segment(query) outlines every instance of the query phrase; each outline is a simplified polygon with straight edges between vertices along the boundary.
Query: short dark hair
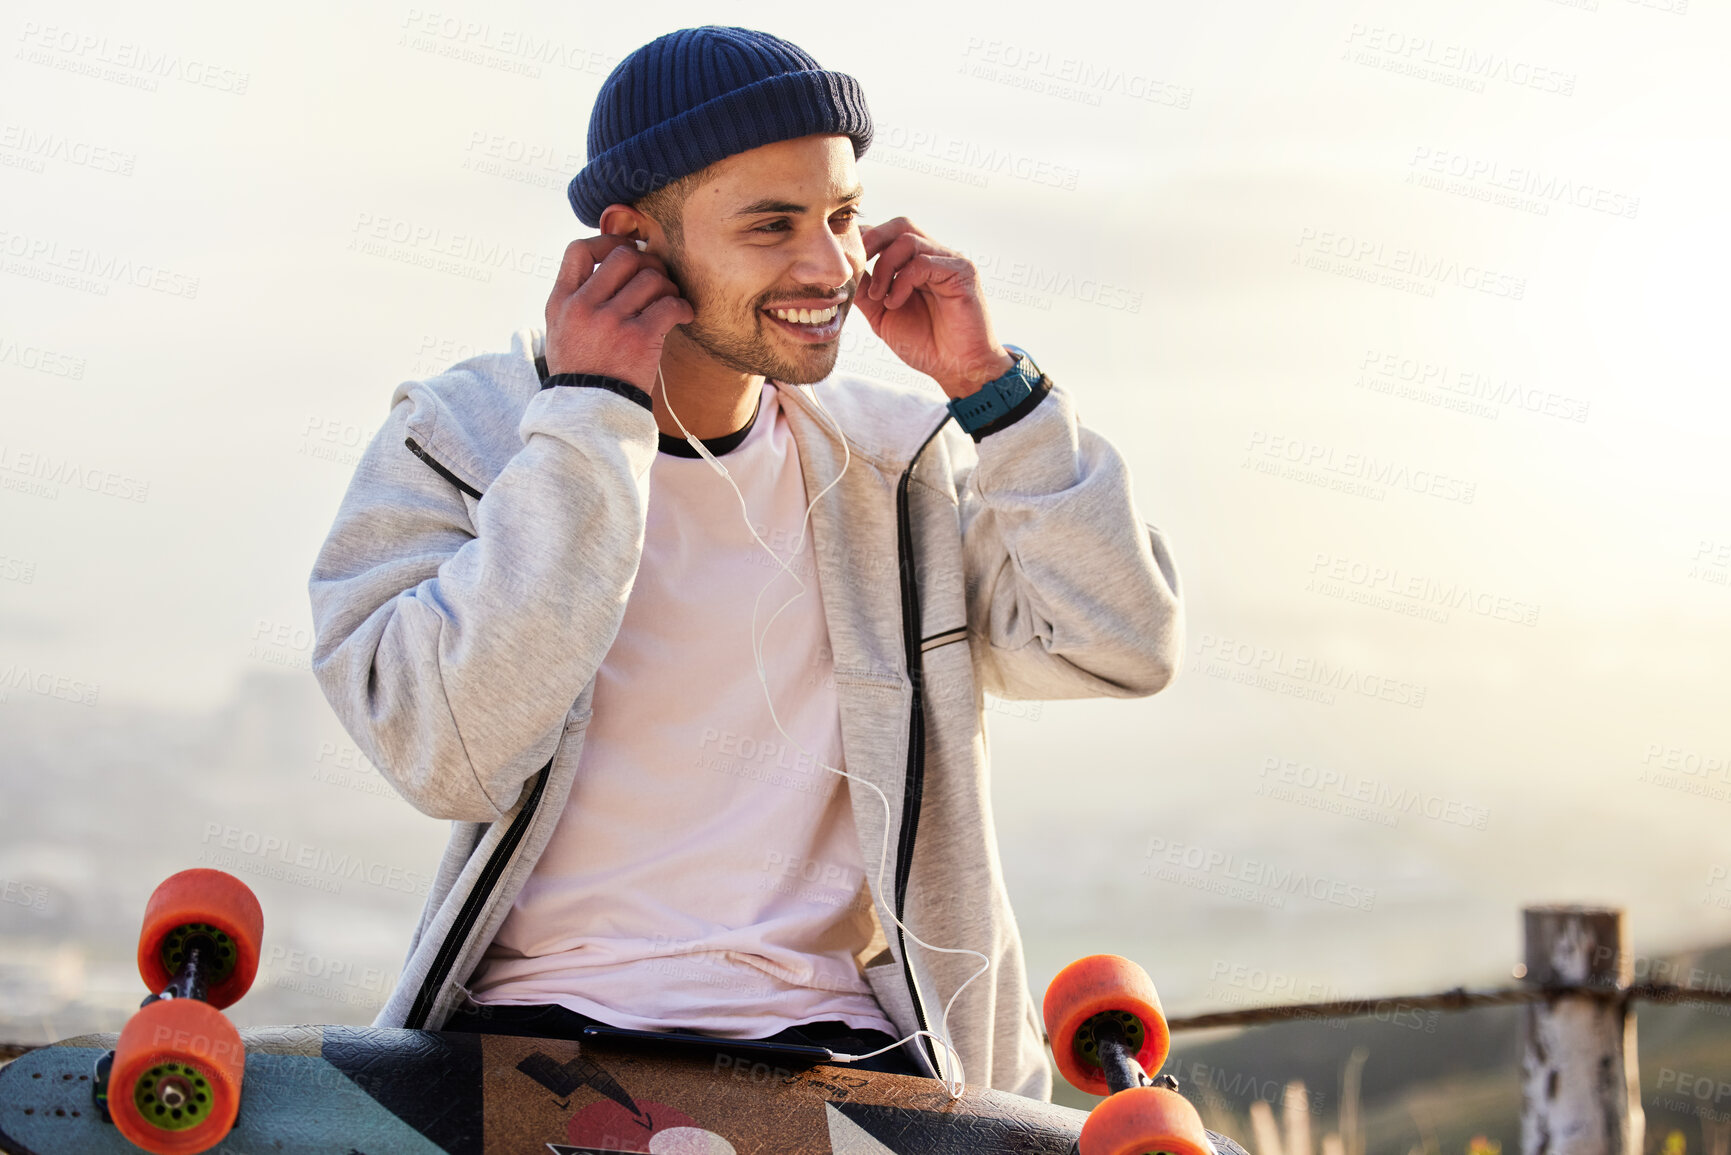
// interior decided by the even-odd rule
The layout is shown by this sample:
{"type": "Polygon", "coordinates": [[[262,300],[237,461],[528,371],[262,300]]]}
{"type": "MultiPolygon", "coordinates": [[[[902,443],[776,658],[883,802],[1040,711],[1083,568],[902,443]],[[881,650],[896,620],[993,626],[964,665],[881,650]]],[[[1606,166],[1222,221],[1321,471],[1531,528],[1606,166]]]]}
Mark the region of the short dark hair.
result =
{"type": "Polygon", "coordinates": [[[685,175],[656,189],[631,203],[631,207],[655,220],[667,234],[676,247],[683,247],[683,206],[690,194],[701,182],[701,171],[685,175]]]}

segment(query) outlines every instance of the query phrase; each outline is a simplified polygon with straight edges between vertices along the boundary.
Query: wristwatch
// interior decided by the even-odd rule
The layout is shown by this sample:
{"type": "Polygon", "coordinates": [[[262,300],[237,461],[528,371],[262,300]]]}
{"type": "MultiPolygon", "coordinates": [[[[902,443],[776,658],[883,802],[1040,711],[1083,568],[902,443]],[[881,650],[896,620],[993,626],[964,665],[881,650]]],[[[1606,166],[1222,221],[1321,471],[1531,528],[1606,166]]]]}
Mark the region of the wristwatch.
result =
{"type": "Polygon", "coordinates": [[[980,387],[974,394],[951,400],[948,406],[958,425],[977,440],[992,426],[1027,402],[1036,392],[1042,396],[1049,388],[1049,383],[1028,354],[1017,346],[1005,343],[1004,348],[1016,359],[1011,368],[1002,375],[980,387]]]}

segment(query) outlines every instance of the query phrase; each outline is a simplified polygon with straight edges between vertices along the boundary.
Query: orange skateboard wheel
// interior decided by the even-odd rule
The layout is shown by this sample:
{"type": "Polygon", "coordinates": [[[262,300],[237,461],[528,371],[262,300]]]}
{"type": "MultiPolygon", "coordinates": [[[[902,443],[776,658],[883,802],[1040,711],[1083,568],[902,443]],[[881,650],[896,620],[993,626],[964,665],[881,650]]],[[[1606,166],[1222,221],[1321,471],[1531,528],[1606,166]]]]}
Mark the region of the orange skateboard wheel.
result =
{"type": "Polygon", "coordinates": [[[1163,1087],[1135,1087],[1112,1095],[1094,1108],[1085,1123],[1079,1141],[1079,1155],[1216,1155],[1197,1111],[1180,1093],[1163,1087]]]}
{"type": "Polygon", "coordinates": [[[264,920],[259,902],[249,887],[231,874],[209,868],[193,868],[173,874],[158,886],[147,903],[138,945],[138,969],[149,991],[159,992],[169,985],[182,961],[184,943],[193,933],[205,932],[217,943],[217,958],[209,960],[210,974],[205,1000],[217,1009],[231,1005],[246,993],[257,973],[264,920]]]}
{"type": "Polygon", "coordinates": [[[130,1143],[158,1155],[194,1155],[218,1144],[231,1130],[239,1108],[245,1053],[238,1031],[220,1010],[194,999],[165,999],[143,1006],[125,1025],[115,1049],[108,1089],[108,1108],[116,1128],[130,1143]]]}
{"type": "Polygon", "coordinates": [[[1058,1069],[1075,1088],[1101,1096],[1112,1093],[1096,1055],[1092,1019],[1109,1013],[1117,1018],[1142,1069],[1152,1076],[1163,1065],[1169,1050],[1170,1036],[1157,993],[1147,973],[1133,961],[1116,955],[1095,955],[1078,959],[1061,970],[1048,986],[1043,1003],[1043,1015],[1058,1069]]]}

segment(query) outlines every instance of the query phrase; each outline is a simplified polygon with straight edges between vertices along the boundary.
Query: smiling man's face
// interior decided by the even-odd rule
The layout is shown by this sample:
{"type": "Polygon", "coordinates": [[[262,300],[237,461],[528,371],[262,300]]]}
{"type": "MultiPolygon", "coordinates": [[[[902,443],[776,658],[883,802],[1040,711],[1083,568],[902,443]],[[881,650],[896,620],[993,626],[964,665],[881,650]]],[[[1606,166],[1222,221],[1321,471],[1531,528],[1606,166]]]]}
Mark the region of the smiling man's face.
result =
{"type": "Polygon", "coordinates": [[[704,170],[682,204],[680,236],[669,235],[662,254],[673,280],[695,310],[695,319],[677,330],[716,361],[732,369],[791,384],[810,384],[830,374],[840,352],[839,334],[866,260],[857,218],[861,192],[850,138],[825,134],[772,143],[725,158],[704,170]],[[806,309],[804,322],[776,314],[806,309]]]}

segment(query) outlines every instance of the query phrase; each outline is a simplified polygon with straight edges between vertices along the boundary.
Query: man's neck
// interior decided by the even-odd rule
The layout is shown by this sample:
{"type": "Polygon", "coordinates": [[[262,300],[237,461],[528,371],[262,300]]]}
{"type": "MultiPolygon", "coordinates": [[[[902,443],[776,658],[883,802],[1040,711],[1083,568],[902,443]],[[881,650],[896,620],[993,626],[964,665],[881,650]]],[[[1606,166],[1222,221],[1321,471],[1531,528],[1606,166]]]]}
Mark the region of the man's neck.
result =
{"type": "Polygon", "coordinates": [[[742,373],[720,364],[676,329],[669,333],[662,347],[661,380],[653,391],[654,415],[660,432],[683,439],[685,431],[701,440],[726,436],[744,427],[751,420],[761,394],[764,376],[742,373]],[[680,420],[676,423],[662,390],[662,381],[680,420]]]}

